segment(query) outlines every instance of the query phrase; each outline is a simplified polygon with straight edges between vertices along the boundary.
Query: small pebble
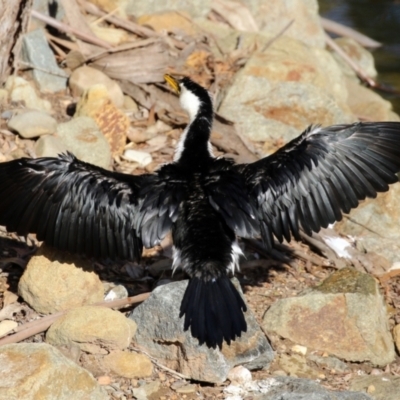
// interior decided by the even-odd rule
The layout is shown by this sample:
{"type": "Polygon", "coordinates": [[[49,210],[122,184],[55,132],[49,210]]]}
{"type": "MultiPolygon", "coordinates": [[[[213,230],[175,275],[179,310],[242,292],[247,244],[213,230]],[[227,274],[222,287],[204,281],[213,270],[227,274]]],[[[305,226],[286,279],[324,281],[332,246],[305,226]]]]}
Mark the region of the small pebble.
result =
{"type": "Polygon", "coordinates": [[[123,158],[128,161],[140,163],[139,164],[144,167],[151,163],[152,161],[152,157],[149,153],[141,151],[129,149],[127,149],[124,153],[123,158]]]}
{"type": "Polygon", "coordinates": [[[307,353],[307,347],[299,345],[296,345],[292,346],[291,350],[296,353],[303,354],[301,355],[306,355],[307,353]]]}
{"type": "Polygon", "coordinates": [[[107,375],[103,375],[105,376],[99,376],[97,379],[99,385],[110,385],[112,380],[111,381],[111,377],[107,375]]]}
{"type": "Polygon", "coordinates": [[[176,392],[181,394],[188,393],[192,393],[196,391],[196,385],[192,384],[188,384],[180,387],[176,389],[176,392]]]}
{"type": "Polygon", "coordinates": [[[16,328],[18,327],[18,323],[16,321],[10,320],[4,320],[0,322],[0,337],[4,336],[5,335],[12,331],[16,328]]]}
{"type": "Polygon", "coordinates": [[[232,382],[238,383],[239,384],[243,384],[249,382],[251,382],[252,378],[251,372],[246,368],[242,366],[239,365],[231,369],[228,374],[228,379],[232,382]]]}

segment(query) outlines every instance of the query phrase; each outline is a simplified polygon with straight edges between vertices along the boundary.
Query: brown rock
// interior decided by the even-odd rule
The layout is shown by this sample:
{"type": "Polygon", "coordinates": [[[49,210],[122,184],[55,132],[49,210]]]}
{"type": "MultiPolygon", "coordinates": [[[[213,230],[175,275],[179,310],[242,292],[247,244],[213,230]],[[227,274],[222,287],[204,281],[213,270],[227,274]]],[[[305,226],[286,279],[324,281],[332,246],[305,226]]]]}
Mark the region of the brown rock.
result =
{"type": "Polygon", "coordinates": [[[24,273],[19,281],[18,290],[19,295],[38,312],[47,314],[86,304],[90,304],[102,301],[103,297],[103,286],[99,278],[94,272],[90,272],[92,268],[89,262],[68,253],[59,252],[49,247],[42,245],[36,255],[32,257],[28,264],[24,273]]]}
{"type": "Polygon", "coordinates": [[[105,367],[110,369],[113,374],[130,379],[135,378],[143,378],[151,376],[153,371],[153,366],[149,358],[145,354],[132,353],[125,351],[120,351],[116,352],[113,352],[106,356],[104,358],[102,362],[105,367]]]}
{"type": "Polygon", "coordinates": [[[51,326],[46,335],[46,341],[51,344],[59,346],[67,344],[71,342],[77,343],[81,349],[85,351],[86,345],[89,345],[89,350],[93,349],[93,344],[112,349],[124,349],[129,345],[136,330],[136,325],[121,313],[105,307],[87,306],[83,306],[71,310],[61,317],[51,326]]]}
{"type": "Polygon", "coordinates": [[[361,273],[351,268],[345,268],[334,273],[321,284],[303,295],[276,301],[265,314],[263,320],[263,327],[266,332],[271,332],[313,349],[326,352],[349,361],[363,361],[368,360],[377,365],[386,365],[394,360],[394,348],[391,335],[388,329],[388,318],[385,305],[376,282],[370,275],[361,273]]]}
{"type": "Polygon", "coordinates": [[[112,103],[106,87],[102,83],[91,87],[85,91],[77,105],[75,116],[85,116],[90,117],[95,121],[99,128],[106,138],[110,145],[113,156],[122,154],[123,151],[126,144],[127,134],[130,124],[129,118],[112,103]]]}
{"type": "Polygon", "coordinates": [[[62,355],[57,349],[46,344],[20,343],[7,345],[0,347],[0,398],[10,400],[18,399],[29,400],[49,399],[66,400],[108,400],[108,395],[98,384],[90,373],[62,355]]]}

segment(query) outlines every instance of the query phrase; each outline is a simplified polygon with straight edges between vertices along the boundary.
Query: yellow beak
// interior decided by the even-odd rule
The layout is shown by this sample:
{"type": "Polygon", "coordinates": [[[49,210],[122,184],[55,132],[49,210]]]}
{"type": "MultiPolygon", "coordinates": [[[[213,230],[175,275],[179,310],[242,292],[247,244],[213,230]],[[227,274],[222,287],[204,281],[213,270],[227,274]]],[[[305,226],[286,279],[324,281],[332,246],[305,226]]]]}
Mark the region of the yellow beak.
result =
{"type": "Polygon", "coordinates": [[[165,74],[164,77],[165,80],[174,91],[178,94],[180,93],[180,86],[178,81],[170,75],[169,74],[165,74]]]}

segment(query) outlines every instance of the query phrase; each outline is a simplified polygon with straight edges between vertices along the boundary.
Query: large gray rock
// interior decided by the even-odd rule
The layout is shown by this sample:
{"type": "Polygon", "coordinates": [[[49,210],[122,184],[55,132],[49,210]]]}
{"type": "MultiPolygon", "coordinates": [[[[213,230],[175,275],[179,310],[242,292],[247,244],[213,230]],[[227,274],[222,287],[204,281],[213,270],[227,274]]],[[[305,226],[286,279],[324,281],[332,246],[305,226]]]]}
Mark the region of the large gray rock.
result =
{"type": "Polygon", "coordinates": [[[51,93],[66,89],[67,79],[67,74],[60,68],[58,66],[53,53],[48,44],[46,36],[43,29],[37,29],[24,35],[21,53],[22,58],[29,66],[33,68],[32,72],[34,80],[39,86],[42,91],[51,93]]]}
{"type": "Polygon", "coordinates": [[[137,330],[134,340],[138,346],[154,357],[162,364],[179,372],[192,379],[209,382],[218,383],[225,381],[231,368],[242,363],[248,368],[261,368],[269,365],[273,358],[273,352],[250,310],[246,312],[247,332],[229,345],[224,343],[221,350],[217,349],[211,349],[204,345],[199,346],[198,340],[192,337],[189,331],[183,331],[183,318],[179,318],[179,309],[188,281],[180,281],[157,287],[148,299],[134,310],[130,316],[137,324],[137,330]]]}
{"type": "Polygon", "coordinates": [[[54,399],[61,400],[108,400],[108,396],[90,373],[67,358],[58,350],[48,344],[21,343],[0,346],[0,399],[9,400],[34,400],[43,399],[50,400],[54,399]]]}
{"type": "Polygon", "coordinates": [[[67,122],[59,124],[57,128],[57,135],[68,150],[81,160],[107,169],[110,167],[111,157],[111,151],[110,146],[106,139],[98,127],[96,123],[92,118],[83,116],[81,117],[77,117],[67,122]]]}
{"type": "Polygon", "coordinates": [[[336,272],[329,277],[320,285],[300,296],[278,300],[268,309],[263,318],[263,327],[266,332],[275,334],[312,349],[328,353],[349,361],[370,361],[374,364],[384,366],[393,361],[395,356],[393,340],[389,330],[387,313],[385,304],[376,282],[372,276],[361,273],[351,268],[345,268],[336,272]]]}
{"type": "Polygon", "coordinates": [[[346,391],[332,391],[325,388],[313,381],[306,379],[301,379],[289,377],[274,377],[263,380],[255,381],[241,387],[233,385],[230,385],[224,389],[224,393],[233,396],[226,399],[246,398],[250,397],[254,400],[372,400],[372,398],[365,393],[346,391]]]}

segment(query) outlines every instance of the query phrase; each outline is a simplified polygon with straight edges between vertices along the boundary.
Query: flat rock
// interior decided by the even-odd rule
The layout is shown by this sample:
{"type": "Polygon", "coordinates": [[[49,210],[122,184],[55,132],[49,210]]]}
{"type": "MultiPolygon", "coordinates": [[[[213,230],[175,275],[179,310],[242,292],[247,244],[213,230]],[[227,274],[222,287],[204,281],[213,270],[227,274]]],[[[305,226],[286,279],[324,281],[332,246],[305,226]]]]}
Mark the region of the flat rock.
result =
{"type": "Polygon", "coordinates": [[[184,12],[180,11],[172,11],[168,10],[163,12],[147,14],[139,17],[137,22],[142,25],[149,26],[157,32],[167,32],[169,31],[178,32],[180,31],[192,36],[199,32],[199,30],[194,23],[190,20],[190,15],[184,12]]]}
{"type": "Polygon", "coordinates": [[[105,367],[109,369],[112,374],[126,378],[130,379],[137,378],[143,378],[151,376],[153,371],[153,366],[149,357],[143,354],[133,353],[126,351],[120,351],[116,352],[113,352],[103,358],[102,363],[105,367]]]}
{"type": "Polygon", "coordinates": [[[244,0],[241,2],[248,6],[258,25],[261,31],[266,32],[275,36],[285,28],[292,21],[291,25],[283,34],[287,36],[303,42],[310,47],[315,47],[324,48],[325,44],[324,32],[319,19],[317,0],[271,0],[267,1],[261,0],[244,0]]]}
{"type": "Polygon", "coordinates": [[[312,49],[293,39],[282,36],[263,52],[254,53],[244,67],[237,75],[220,106],[219,111],[223,116],[235,122],[240,133],[252,140],[273,142],[278,139],[287,142],[295,137],[311,124],[319,124],[326,126],[338,123],[351,122],[355,120],[346,103],[347,91],[344,87],[343,75],[331,55],[323,49],[312,49]]]}
{"type": "Polygon", "coordinates": [[[31,258],[19,282],[18,289],[19,295],[33,308],[37,311],[45,314],[52,313],[74,307],[99,302],[103,300],[103,286],[98,276],[93,272],[88,272],[92,269],[89,262],[85,260],[63,252],[59,252],[49,247],[42,245],[38,252],[31,258]]]}
{"type": "Polygon", "coordinates": [[[379,193],[375,199],[367,199],[361,203],[358,207],[350,212],[349,217],[345,216],[342,221],[335,224],[334,229],[342,234],[351,236],[357,238],[357,247],[361,250],[369,252],[374,252],[385,257],[393,263],[400,261],[400,209],[398,205],[400,196],[400,184],[396,183],[390,187],[390,191],[383,193],[379,193]]]}
{"type": "Polygon", "coordinates": [[[35,81],[38,85],[41,91],[54,93],[66,89],[67,83],[67,74],[60,68],[58,66],[53,52],[50,48],[45,33],[44,29],[40,28],[24,34],[22,44],[21,55],[22,59],[32,68],[32,75],[35,81]]]}
{"type": "Polygon", "coordinates": [[[113,104],[106,86],[102,84],[96,84],[85,90],[77,104],[75,117],[84,116],[90,117],[94,120],[108,142],[113,156],[121,155],[126,144],[128,130],[130,126],[130,121],[126,114],[120,110],[113,104]]]}
{"type": "Polygon", "coordinates": [[[52,107],[50,102],[46,100],[40,98],[37,94],[35,89],[32,84],[21,77],[17,76],[11,76],[6,79],[5,87],[9,93],[9,97],[11,101],[16,102],[23,101],[26,107],[31,109],[47,111],[51,111],[52,107]]]}
{"type": "Polygon", "coordinates": [[[83,306],[72,309],[52,324],[46,334],[46,342],[53,345],[62,346],[71,343],[77,344],[85,352],[87,344],[92,349],[92,344],[111,349],[125,349],[130,343],[133,335],[136,329],[136,325],[121,313],[105,307],[89,306],[83,306]]]}
{"type": "Polygon", "coordinates": [[[398,400],[400,391],[400,377],[386,374],[382,374],[384,375],[357,376],[350,382],[350,386],[351,390],[355,390],[365,392],[368,390],[371,397],[375,400],[398,400]]]}
{"type": "Polygon", "coordinates": [[[67,122],[59,124],[57,128],[57,135],[68,150],[81,160],[107,169],[110,167],[111,157],[111,153],[110,146],[107,140],[99,129],[95,121],[89,117],[83,116],[81,117],[77,117],[67,122]]]}
{"type": "Polygon", "coordinates": [[[95,85],[100,84],[105,86],[112,102],[113,102],[115,106],[119,108],[123,107],[124,103],[124,95],[118,83],[111,79],[105,74],[99,70],[91,67],[86,66],[82,66],[74,70],[71,75],[69,81],[69,86],[74,97],[80,97],[86,90],[95,85]]]}
{"type": "Polygon", "coordinates": [[[263,318],[263,327],[266,332],[275,334],[312,349],[325,352],[349,361],[370,361],[374,364],[383,366],[393,361],[395,355],[392,337],[389,330],[387,313],[385,304],[376,282],[372,276],[361,273],[351,268],[345,268],[336,272],[326,279],[322,284],[311,289],[302,295],[295,297],[278,300],[268,309],[263,318]]]}
{"type": "Polygon", "coordinates": [[[199,346],[198,340],[193,338],[189,331],[183,331],[183,319],[179,317],[179,309],[188,281],[180,281],[158,287],[152,292],[150,297],[135,309],[130,316],[137,324],[138,328],[134,340],[138,346],[157,359],[160,363],[181,373],[191,379],[216,383],[220,383],[226,380],[229,372],[236,365],[243,364],[247,369],[261,368],[269,365],[273,358],[273,352],[250,310],[246,311],[247,332],[228,346],[225,342],[221,349],[211,349],[204,345],[199,346]]]}
{"type": "Polygon", "coordinates": [[[50,345],[42,343],[20,343],[0,346],[0,398],[10,400],[33,400],[44,399],[49,400],[53,399],[62,400],[108,400],[108,396],[90,373],[67,358],[59,351],[50,345]]]}
{"type": "Polygon", "coordinates": [[[68,151],[67,147],[64,145],[61,139],[53,135],[47,135],[39,137],[35,144],[35,152],[37,157],[56,157],[60,154],[65,153],[68,151]]]}
{"type": "Polygon", "coordinates": [[[234,385],[227,386],[224,390],[226,400],[231,400],[250,397],[254,400],[344,400],[372,400],[372,398],[365,393],[346,391],[331,391],[321,386],[317,383],[311,380],[288,377],[274,377],[263,380],[254,381],[242,386],[234,385]]]}
{"type": "Polygon", "coordinates": [[[22,137],[28,139],[48,134],[51,134],[55,132],[57,127],[57,121],[51,116],[45,112],[33,110],[14,115],[7,123],[8,128],[12,130],[17,132],[22,137]]]}

